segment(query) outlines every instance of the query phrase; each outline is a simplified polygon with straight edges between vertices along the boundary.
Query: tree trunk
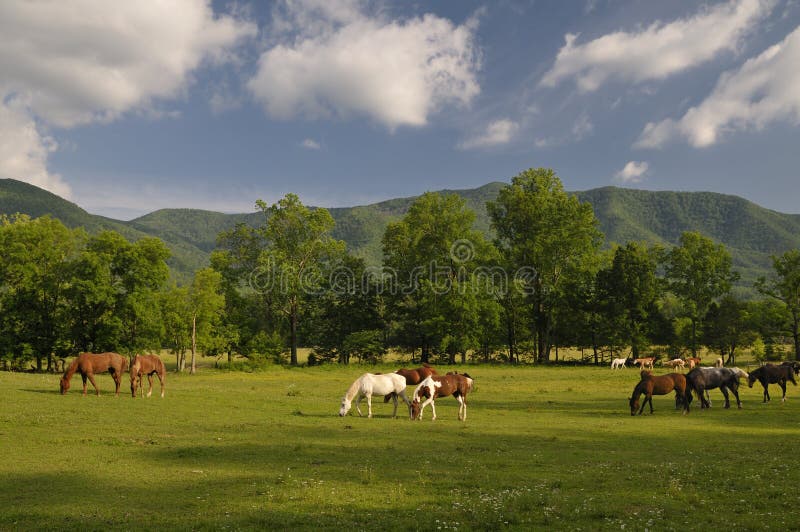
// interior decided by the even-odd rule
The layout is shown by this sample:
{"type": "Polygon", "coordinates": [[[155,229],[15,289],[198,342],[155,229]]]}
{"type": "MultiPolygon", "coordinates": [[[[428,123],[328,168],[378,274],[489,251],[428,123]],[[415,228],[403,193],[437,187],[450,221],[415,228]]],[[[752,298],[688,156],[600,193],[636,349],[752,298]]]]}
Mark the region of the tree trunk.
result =
{"type": "Polygon", "coordinates": [[[192,320],[191,348],[191,361],[190,374],[195,374],[196,372],[196,314],[194,314],[192,320]]]}
{"type": "Polygon", "coordinates": [[[795,360],[800,362],[800,314],[793,312],[793,326],[792,333],[794,342],[795,350],[795,360]]]}
{"type": "Polygon", "coordinates": [[[297,310],[295,306],[291,309],[290,320],[290,364],[295,367],[298,363],[297,352],[297,323],[298,319],[297,314],[297,310]]]}
{"type": "Polygon", "coordinates": [[[692,357],[697,357],[696,334],[696,321],[693,317],[691,320],[691,343],[692,357]]]}

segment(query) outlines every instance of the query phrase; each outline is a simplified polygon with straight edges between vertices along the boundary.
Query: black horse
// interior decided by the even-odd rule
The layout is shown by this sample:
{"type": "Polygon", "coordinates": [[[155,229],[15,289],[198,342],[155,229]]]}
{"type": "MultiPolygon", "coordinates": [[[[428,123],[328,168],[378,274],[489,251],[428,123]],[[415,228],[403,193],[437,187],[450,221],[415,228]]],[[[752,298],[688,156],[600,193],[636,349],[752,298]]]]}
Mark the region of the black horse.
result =
{"type": "Polygon", "coordinates": [[[772,384],[777,383],[781,388],[783,393],[782,402],[785,402],[787,380],[797,385],[794,375],[793,367],[788,365],[778,365],[767,364],[750,372],[748,379],[748,385],[752,388],[755,381],[758,380],[764,388],[763,401],[765,403],[771,400],[768,391],[768,384],[772,384]]]}
{"type": "Polygon", "coordinates": [[[794,372],[795,376],[800,375],[800,362],[796,361],[785,361],[781,363],[781,366],[787,366],[792,368],[794,372]]]}
{"type": "MultiPolygon", "coordinates": [[[[724,408],[730,408],[729,392],[733,394],[736,399],[738,408],[742,408],[742,404],[740,400],[738,392],[739,384],[739,377],[738,373],[729,368],[696,367],[686,375],[687,385],[688,389],[694,391],[701,403],[701,409],[706,408],[710,408],[711,404],[707,398],[705,392],[710,389],[719,388],[723,395],[725,400],[724,408]]],[[[691,401],[691,393],[687,390],[686,398],[691,401]]]]}

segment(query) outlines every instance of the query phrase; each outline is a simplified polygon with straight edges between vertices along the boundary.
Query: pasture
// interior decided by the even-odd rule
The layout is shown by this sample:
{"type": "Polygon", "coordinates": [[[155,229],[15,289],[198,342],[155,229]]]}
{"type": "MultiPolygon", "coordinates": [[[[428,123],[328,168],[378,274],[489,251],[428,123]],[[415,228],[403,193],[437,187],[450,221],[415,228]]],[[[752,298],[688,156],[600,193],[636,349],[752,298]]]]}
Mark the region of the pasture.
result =
{"type": "MultiPolygon", "coordinates": [[[[437,400],[438,420],[409,421],[406,416],[390,419],[392,406],[376,399],[373,419],[337,415],[342,395],[366,367],[274,368],[252,374],[204,369],[196,376],[167,374],[166,398],[131,399],[127,377],[120,397],[114,397],[111,376],[97,376],[102,396],[80,396],[79,376],[66,396],[60,396],[57,375],[0,372],[0,501],[0,530],[52,529],[314,529],[464,530],[513,529],[626,530],[797,528],[800,475],[795,450],[800,437],[800,388],[789,385],[787,403],[761,404],[762,388],[742,386],[743,410],[723,410],[720,390],[712,390],[713,409],[701,411],[696,400],[688,417],[675,410],[673,395],[654,397],[655,414],[631,417],[627,399],[639,378],[639,370],[579,367],[526,367],[478,366],[458,367],[476,378],[466,424],[457,420],[457,402],[450,397],[437,400]]],[[[392,371],[395,366],[382,366],[371,371],[392,371]]]]}

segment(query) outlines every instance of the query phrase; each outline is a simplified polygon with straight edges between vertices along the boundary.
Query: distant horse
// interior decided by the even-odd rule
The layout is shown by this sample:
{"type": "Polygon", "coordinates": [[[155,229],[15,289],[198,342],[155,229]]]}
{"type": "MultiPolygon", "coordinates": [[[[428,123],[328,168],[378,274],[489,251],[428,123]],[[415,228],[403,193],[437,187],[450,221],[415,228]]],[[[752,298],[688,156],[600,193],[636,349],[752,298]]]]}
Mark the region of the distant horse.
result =
{"type": "Polygon", "coordinates": [[[672,369],[678,368],[683,369],[685,366],[685,361],[679,358],[677,358],[664,362],[663,365],[672,369]]]}
{"type": "Polygon", "coordinates": [[[411,412],[411,419],[417,419],[421,420],[425,406],[430,404],[433,413],[432,420],[437,419],[434,400],[439,397],[453,396],[459,403],[458,417],[460,421],[466,421],[467,409],[466,396],[473,390],[474,380],[467,374],[449,373],[444,376],[432,375],[423,380],[415,389],[410,406],[411,412]],[[421,402],[421,398],[426,398],[425,402],[421,402]]]}
{"type": "Polygon", "coordinates": [[[796,375],[800,375],[800,362],[796,361],[785,361],[781,363],[781,366],[786,366],[791,367],[795,374],[796,375]]]}
{"type": "Polygon", "coordinates": [[[776,365],[768,364],[750,372],[748,379],[748,385],[751,389],[755,381],[758,380],[764,388],[763,399],[764,404],[770,400],[770,396],[768,392],[768,384],[772,384],[777,383],[781,388],[783,393],[782,402],[785,402],[787,380],[797,385],[792,367],[787,365],[776,365]]]}
{"type": "Polygon", "coordinates": [[[652,371],[655,358],[653,357],[645,357],[643,358],[638,358],[633,360],[633,364],[640,364],[640,369],[644,370],[648,366],[652,371]]]}
{"type": "Polygon", "coordinates": [[[411,369],[402,368],[394,372],[404,377],[407,385],[414,385],[419,383],[430,375],[438,375],[437,371],[432,367],[424,363],[421,368],[411,369]]]}
{"type": "Polygon", "coordinates": [[[365,373],[353,382],[342,400],[341,407],[339,413],[340,416],[345,416],[350,409],[353,399],[357,399],[355,405],[359,416],[363,415],[359,407],[361,400],[366,396],[368,407],[368,417],[372,418],[371,400],[373,395],[383,395],[392,394],[394,401],[394,406],[393,417],[396,417],[397,411],[397,396],[399,395],[408,406],[409,402],[405,394],[406,382],[404,377],[395,373],[387,374],[377,374],[365,373]]]}
{"type": "Polygon", "coordinates": [[[611,367],[612,371],[614,369],[625,368],[626,366],[627,359],[625,358],[614,358],[611,363],[611,367]]]}
{"type": "Polygon", "coordinates": [[[87,395],[87,378],[96,389],[96,395],[100,395],[99,389],[96,384],[94,377],[95,373],[109,372],[114,380],[116,387],[116,395],[119,395],[122,375],[128,368],[128,358],[116,353],[103,353],[99,354],[87,353],[80,353],[73,361],[67,369],[60,380],[60,391],[62,395],[67,393],[72,376],[77,372],[81,375],[83,383],[83,395],[87,395]]]}
{"type": "Polygon", "coordinates": [[[153,374],[157,375],[159,379],[161,387],[161,397],[164,398],[166,372],[164,364],[160,357],[156,355],[136,355],[130,367],[130,376],[132,397],[136,398],[136,391],[137,383],[143,395],[143,381],[142,377],[146,374],[149,384],[147,395],[148,399],[152,394],[153,382],[152,378],[153,374]]]}
{"type": "Polygon", "coordinates": [[[686,363],[689,365],[689,370],[694,369],[695,366],[699,366],[700,362],[701,364],[701,359],[698,357],[691,357],[687,359],[686,363]]]}
{"type": "Polygon", "coordinates": [[[641,414],[649,401],[650,407],[650,413],[653,414],[652,395],[666,395],[674,390],[676,395],[676,405],[680,402],[683,406],[683,414],[689,413],[689,401],[687,397],[687,385],[686,378],[683,374],[677,373],[672,373],[661,376],[653,376],[650,371],[642,370],[640,374],[641,380],[634,388],[632,395],[629,399],[629,404],[631,411],[631,415],[641,414]],[[645,399],[640,408],[639,401],[641,394],[645,394],[645,399]]]}
{"type": "MultiPolygon", "coordinates": [[[[730,368],[698,367],[691,371],[686,375],[687,383],[690,391],[694,391],[701,403],[701,409],[710,407],[711,405],[706,393],[710,389],[719,388],[723,395],[725,400],[724,408],[730,408],[729,390],[737,400],[737,407],[741,409],[742,405],[738,394],[739,382],[739,373],[730,368]]],[[[687,393],[687,396],[691,397],[691,393],[687,393]]]]}
{"type": "Polygon", "coordinates": [[[715,366],[715,367],[720,368],[724,367],[724,363],[723,358],[719,357],[716,359],[715,366]]]}

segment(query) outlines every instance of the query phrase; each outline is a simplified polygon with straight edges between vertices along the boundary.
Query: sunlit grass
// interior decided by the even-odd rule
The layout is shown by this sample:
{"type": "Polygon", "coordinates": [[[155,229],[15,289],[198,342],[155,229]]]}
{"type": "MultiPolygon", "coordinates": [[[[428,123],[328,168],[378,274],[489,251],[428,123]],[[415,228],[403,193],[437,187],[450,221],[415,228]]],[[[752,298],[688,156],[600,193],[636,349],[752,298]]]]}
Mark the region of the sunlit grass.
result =
{"type": "Polygon", "coordinates": [[[437,529],[555,528],[559,530],[717,528],[724,514],[726,529],[795,528],[794,510],[800,501],[796,487],[800,475],[792,457],[800,432],[800,391],[790,385],[788,403],[760,404],[761,388],[741,390],[745,409],[722,410],[719,392],[712,392],[715,408],[683,416],[675,410],[672,395],[654,398],[655,414],[631,418],[626,400],[638,378],[638,371],[602,368],[470,366],[463,368],[477,379],[465,424],[457,421],[457,403],[449,397],[437,401],[437,422],[389,418],[393,406],[375,401],[375,418],[337,417],[339,400],[351,382],[365,370],[389,371],[395,367],[322,367],[295,369],[274,368],[254,373],[229,373],[204,368],[196,376],[168,374],[166,398],[132,399],[129,392],[114,398],[111,377],[99,376],[102,396],[81,397],[79,379],[65,397],[58,394],[58,376],[0,372],[0,447],[0,529],[252,529],[256,528],[437,529]]]}

